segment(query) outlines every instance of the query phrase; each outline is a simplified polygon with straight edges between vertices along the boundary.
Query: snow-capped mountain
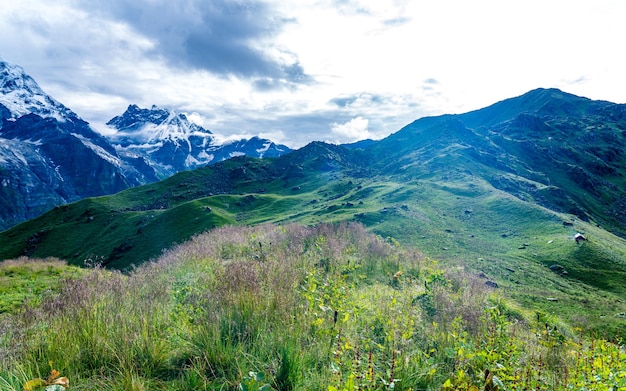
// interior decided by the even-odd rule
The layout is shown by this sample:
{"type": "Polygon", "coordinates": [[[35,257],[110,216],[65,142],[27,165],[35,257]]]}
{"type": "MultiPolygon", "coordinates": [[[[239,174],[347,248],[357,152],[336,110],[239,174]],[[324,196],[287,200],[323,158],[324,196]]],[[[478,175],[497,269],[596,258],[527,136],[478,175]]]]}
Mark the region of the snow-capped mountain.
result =
{"type": "Polygon", "coordinates": [[[115,129],[116,133],[108,137],[115,147],[119,155],[129,158],[143,157],[153,167],[160,177],[166,177],[180,171],[187,170],[224,160],[231,157],[244,155],[262,158],[267,157],[275,157],[290,151],[288,147],[276,144],[269,140],[256,137],[220,144],[210,131],[188,120],[184,114],[178,114],[171,110],[153,106],[149,109],[140,108],[136,105],[130,105],[124,113],[110,120],[107,125],[115,129]]]}
{"type": "Polygon", "coordinates": [[[88,197],[111,194],[127,188],[160,180],[181,171],[220,161],[235,156],[273,157],[291,151],[286,147],[258,137],[219,145],[211,132],[189,121],[185,115],[154,107],[144,110],[132,104],[123,115],[113,118],[108,124],[118,131],[115,135],[106,137],[96,132],[74,112],[44,92],[33,78],[19,66],[0,61],[0,231],[37,216],[56,206],[88,197]]]}
{"type": "Polygon", "coordinates": [[[45,93],[32,77],[28,76],[21,67],[0,61],[0,231],[22,221],[33,218],[55,206],[87,197],[114,193],[127,188],[158,179],[152,169],[141,159],[122,159],[108,140],[95,131],[72,111],[45,93]]]}
{"type": "Polygon", "coordinates": [[[184,114],[176,114],[172,111],[160,108],[153,105],[151,109],[142,109],[135,105],[130,105],[125,113],[110,120],[107,125],[114,127],[117,131],[114,138],[120,144],[160,143],[164,140],[184,140],[193,137],[199,137],[205,139],[212,139],[211,132],[189,121],[184,114]]]}
{"type": "Polygon", "coordinates": [[[280,144],[276,144],[270,140],[257,137],[251,137],[253,138],[227,142],[220,145],[216,145],[208,148],[207,150],[212,154],[214,161],[220,161],[228,159],[232,157],[246,155],[261,158],[265,158],[276,157],[291,151],[287,146],[280,144]]]}
{"type": "Polygon", "coordinates": [[[0,60],[0,103],[8,112],[2,113],[2,119],[14,120],[26,114],[36,114],[43,118],[51,117],[61,121],[77,119],[77,115],[62,104],[45,93],[39,86],[34,79],[25,73],[22,67],[10,64],[0,60]]]}

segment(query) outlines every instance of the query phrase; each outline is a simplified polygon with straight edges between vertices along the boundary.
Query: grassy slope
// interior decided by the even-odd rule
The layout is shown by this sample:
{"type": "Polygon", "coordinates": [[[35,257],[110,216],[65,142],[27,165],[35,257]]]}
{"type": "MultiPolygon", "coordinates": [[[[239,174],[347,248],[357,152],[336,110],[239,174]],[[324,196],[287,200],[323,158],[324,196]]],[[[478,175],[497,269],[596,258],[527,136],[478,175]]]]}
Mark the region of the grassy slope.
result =
{"type": "Polygon", "coordinates": [[[51,258],[45,260],[21,258],[14,260],[7,260],[0,262],[0,314],[14,313],[27,306],[35,306],[48,295],[58,292],[63,284],[70,279],[75,279],[86,274],[84,269],[71,266],[60,260],[51,258]]]}
{"type": "Polygon", "coordinates": [[[367,153],[316,143],[275,160],[233,159],[208,168],[182,173],[162,182],[126,191],[117,195],[86,200],[66,206],[0,234],[0,258],[58,256],[80,266],[86,258],[122,270],[159,256],[164,249],[218,226],[295,222],[306,224],[355,220],[384,237],[390,236],[452,265],[462,265],[498,283],[508,294],[528,306],[552,313],[592,330],[624,328],[623,320],[615,315],[624,312],[626,243],[608,229],[624,236],[623,187],[626,170],[624,106],[574,97],[555,90],[536,90],[524,96],[468,114],[420,119],[390,137],[369,146],[367,153]],[[577,246],[573,239],[575,232],[585,233],[590,240],[577,246]],[[551,265],[560,265],[559,274],[548,269],[551,265]]]}
{"type": "Polygon", "coordinates": [[[21,390],[28,378],[45,377],[53,368],[69,378],[72,389],[142,390],[199,390],[236,389],[315,390],[390,389],[402,390],[483,389],[483,371],[488,368],[509,390],[591,388],[599,386],[626,387],[626,353],[623,346],[598,339],[586,339],[562,326],[552,315],[522,311],[502,295],[502,291],[488,288],[481,279],[452,266],[440,265],[419,253],[367,233],[359,224],[306,227],[299,225],[240,227],[225,227],[197,237],[126,275],[90,268],[84,278],[69,282],[57,296],[46,299],[45,305],[14,316],[10,322],[0,322],[0,386],[8,391],[21,390]]]}
{"type": "MultiPolygon", "coordinates": [[[[160,255],[164,248],[187,240],[194,235],[222,225],[246,225],[270,222],[281,223],[295,221],[309,225],[324,222],[357,220],[384,237],[390,236],[404,244],[415,246],[430,256],[454,265],[462,265],[495,281],[512,297],[529,307],[557,315],[566,321],[593,330],[615,331],[624,321],[615,315],[626,311],[624,277],[626,258],[624,240],[570,215],[558,214],[495,189],[489,183],[472,177],[462,170],[439,172],[420,176],[353,177],[338,171],[316,172],[310,169],[287,179],[283,176],[262,180],[263,192],[249,193],[259,189],[259,176],[268,170],[269,161],[251,161],[245,176],[229,190],[230,194],[211,194],[212,176],[223,174],[207,170],[180,174],[163,182],[123,192],[115,196],[88,199],[69,206],[58,208],[39,219],[27,222],[0,236],[0,257],[15,257],[23,253],[38,257],[54,255],[80,266],[87,259],[109,267],[122,269],[160,255]],[[577,246],[573,239],[575,232],[584,232],[590,240],[577,246]],[[554,264],[562,265],[568,274],[554,273],[548,267],[554,264]]],[[[234,165],[223,172],[239,167],[234,165]]]]}

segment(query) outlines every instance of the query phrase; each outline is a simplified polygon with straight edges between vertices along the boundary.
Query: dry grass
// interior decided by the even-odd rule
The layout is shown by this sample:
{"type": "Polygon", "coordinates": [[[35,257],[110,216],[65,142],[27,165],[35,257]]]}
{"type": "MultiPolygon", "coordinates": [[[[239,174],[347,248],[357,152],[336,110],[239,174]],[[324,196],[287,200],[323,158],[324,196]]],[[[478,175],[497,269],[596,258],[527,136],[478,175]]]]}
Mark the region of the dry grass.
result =
{"type": "MultiPolygon", "coordinates": [[[[499,292],[485,285],[483,280],[457,268],[447,270],[416,251],[402,248],[395,242],[368,233],[357,223],[304,227],[299,225],[243,227],[225,227],[200,235],[126,274],[92,267],[83,277],[66,281],[56,294],[48,296],[40,305],[24,307],[21,312],[0,319],[0,376],[4,388],[18,390],[28,378],[39,377],[55,368],[68,377],[76,389],[141,390],[235,389],[243,381],[261,387],[256,378],[279,390],[308,389],[351,389],[384,390],[393,382],[395,390],[438,389],[448,379],[461,388],[481,384],[481,372],[487,368],[503,378],[512,390],[539,384],[546,379],[557,389],[574,376],[565,365],[580,363],[560,356],[573,341],[555,331],[550,319],[542,318],[540,324],[517,312],[499,292]],[[249,376],[250,371],[266,376],[249,376]],[[524,379],[513,376],[523,372],[524,379]]],[[[15,264],[41,265],[59,260],[40,262],[20,258],[15,264]]],[[[590,345],[579,344],[590,358],[590,345]]],[[[614,352],[614,344],[603,351],[614,352]]],[[[579,372],[590,369],[581,364],[579,372]]]]}

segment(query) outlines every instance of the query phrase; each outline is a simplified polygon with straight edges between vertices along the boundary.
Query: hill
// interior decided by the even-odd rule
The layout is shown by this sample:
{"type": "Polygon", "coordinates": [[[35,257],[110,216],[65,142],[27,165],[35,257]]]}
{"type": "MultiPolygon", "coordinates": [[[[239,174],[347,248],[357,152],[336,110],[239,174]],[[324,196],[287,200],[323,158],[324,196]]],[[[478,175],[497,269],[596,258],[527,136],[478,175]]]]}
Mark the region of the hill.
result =
{"type": "Polygon", "coordinates": [[[626,312],[626,232],[623,218],[625,156],[626,106],[581,98],[555,90],[540,89],[471,113],[422,118],[385,139],[350,148],[316,142],[275,159],[236,158],[177,175],[157,183],[126,190],[113,196],[91,198],[58,208],[0,234],[0,258],[56,256],[79,266],[86,258],[110,268],[125,270],[159,256],[163,250],[219,226],[296,222],[309,226],[327,222],[357,221],[379,235],[419,249],[428,256],[479,275],[528,308],[554,314],[584,329],[615,333],[625,325],[619,314],[626,312]],[[574,240],[575,233],[583,233],[588,240],[580,243],[574,240]]]}
{"type": "Polygon", "coordinates": [[[68,108],[44,92],[35,81],[19,66],[0,61],[0,230],[6,229],[26,220],[34,218],[54,207],[90,197],[116,193],[127,188],[158,181],[180,171],[191,169],[239,155],[262,157],[277,156],[286,152],[289,148],[258,137],[218,144],[210,131],[190,122],[185,115],[161,108],[141,109],[132,104],[124,114],[109,121],[115,134],[104,136],[94,131],[91,126],[68,108]]]}
{"type": "Polygon", "coordinates": [[[0,384],[3,390],[43,389],[47,378],[75,389],[138,390],[359,390],[519,390],[620,389],[626,387],[626,352],[622,341],[580,335],[548,312],[523,310],[481,277],[436,262],[418,252],[367,232],[359,223],[339,223],[305,227],[299,224],[220,227],[170,250],[157,259],[125,274],[94,268],[86,269],[83,277],[66,281],[56,293],[45,296],[40,305],[30,305],[11,317],[0,317],[0,384]]]}

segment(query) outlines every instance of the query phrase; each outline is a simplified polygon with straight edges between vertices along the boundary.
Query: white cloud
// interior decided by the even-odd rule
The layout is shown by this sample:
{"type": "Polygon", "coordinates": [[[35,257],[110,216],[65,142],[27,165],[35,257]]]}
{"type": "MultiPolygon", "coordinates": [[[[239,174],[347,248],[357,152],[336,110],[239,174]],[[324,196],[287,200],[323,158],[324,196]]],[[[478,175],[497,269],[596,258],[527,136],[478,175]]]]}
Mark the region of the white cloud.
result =
{"type": "Polygon", "coordinates": [[[277,144],[281,144],[285,145],[292,144],[291,141],[287,135],[281,130],[277,130],[273,131],[266,132],[262,131],[257,135],[261,138],[263,138],[271,140],[277,144]]]}
{"type": "Polygon", "coordinates": [[[372,138],[372,136],[368,129],[369,120],[360,116],[352,119],[344,123],[331,123],[331,130],[333,135],[337,137],[336,142],[342,143],[351,142],[372,138]]]}
{"type": "Polygon", "coordinates": [[[200,9],[198,1],[169,2],[149,0],[93,2],[85,0],[0,1],[0,46],[4,60],[20,65],[37,80],[44,90],[98,128],[133,103],[145,108],[154,104],[190,114],[200,125],[227,138],[256,134],[275,135],[277,141],[296,148],[314,140],[352,141],[368,137],[379,138],[396,131],[421,116],[471,111],[539,87],[555,87],[594,99],[626,103],[626,57],[621,53],[622,37],[626,36],[626,2],[603,0],[514,0],[370,1],[364,0],[238,1],[234,7],[217,9],[226,1],[212,2],[219,7],[200,9]],[[215,36],[230,44],[213,47],[213,41],[197,40],[194,52],[177,46],[200,33],[207,33],[218,28],[215,36]],[[221,63],[211,56],[211,47],[229,56],[221,63]],[[221,15],[235,23],[219,24],[221,15]],[[256,63],[238,61],[240,54],[256,63]],[[244,47],[235,50],[240,40],[244,47]]]}
{"type": "Polygon", "coordinates": [[[184,113],[187,119],[191,122],[197,125],[201,126],[205,128],[206,120],[203,116],[196,112],[191,112],[193,113],[184,113]]]}

